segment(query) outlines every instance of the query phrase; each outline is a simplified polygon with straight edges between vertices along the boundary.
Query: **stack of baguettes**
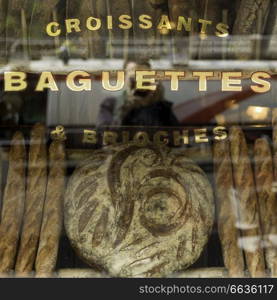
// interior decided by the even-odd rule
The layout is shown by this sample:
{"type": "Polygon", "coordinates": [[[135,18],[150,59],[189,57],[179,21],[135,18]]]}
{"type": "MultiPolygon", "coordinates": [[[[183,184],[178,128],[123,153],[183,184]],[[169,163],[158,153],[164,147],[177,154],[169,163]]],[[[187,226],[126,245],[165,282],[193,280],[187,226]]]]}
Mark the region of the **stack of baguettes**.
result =
{"type": "Polygon", "coordinates": [[[9,163],[7,179],[3,197],[3,204],[1,213],[0,232],[0,276],[15,276],[19,277],[34,276],[50,276],[55,270],[59,243],[59,239],[62,228],[62,212],[63,198],[65,186],[65,151],[63,142],[57,141],[53,141],[49,149],[49,160],[47,153],[47,147],[45,126],[38,124],[33,127],[30,139],[29,154],[27,159],[25,142],[22,133],[18,132],[14,134],[11,144],[9,155],[9,163]]]}
{"type": "Polygon", "coordinates": [[[230,129],[229,135],[229,139],[222,141],[218,141],[214,143],[214,152],[215,184],[217,197],[218,215],[218,229],[221,242],[225,266],[228,270],[230,277],[238,277],[249,276],[254,277],[277,276],[277,209],[276,196],[273,189],[275,179],[273,157],[275,164],[275,171],[277,166],[277,110],[273,114],[273,134],[274,156],[272,156],[271,144],[268,138],[262,137],[256,140],[253,149],[253,168],[252,165],[248,147],[244,133],[240,127],[235,126],[230,129]]]}

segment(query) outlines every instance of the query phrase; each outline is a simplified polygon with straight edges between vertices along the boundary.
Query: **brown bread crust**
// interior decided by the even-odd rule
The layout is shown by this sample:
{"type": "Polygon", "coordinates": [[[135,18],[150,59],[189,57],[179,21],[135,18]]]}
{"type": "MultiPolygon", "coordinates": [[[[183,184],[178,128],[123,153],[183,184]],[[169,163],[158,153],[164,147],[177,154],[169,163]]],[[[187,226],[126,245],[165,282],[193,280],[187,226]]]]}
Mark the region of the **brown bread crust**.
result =
{"type": "Polygon", "coordinates": [[[38,244],[41,225],[43,208],[47,181],[47,158],[45,136],[45,127],[39,124],[35,125],[31,133],[28,168],[26,199],[24,214],[22,233],[15,271],[20,275],[27,274],[33,270],[38,244]]]}
{"type": "MultiPolygon", "coordinates": [[[[266,23],[262,21],[265,20],[268,14],[270,8],[271,0],[244,0],[239,2],[240,3],[237,9],[237,13],[236,18],[234,25],[232,34],[235,36],[249,35],[259,33],[257,34],[262,34],[264,30],[264,26],[265,25],[261,24],[261,28],[258,28],[259,16],[261,19],[261,23],[266,23]]],[[[249,53],[240,53],[244,42],[245,42],[243,38],[238,38],[233,50],[237,58],[244,59],[250,59],[252,55],[253,51],[249,53]]],[[[252,48],[254,45],[252,42],[252,48]]]]}
{"type": "Polygon", "coordinates": [[[65,225],[67,234],[74,248],[84,261],[92,265],[97,264],[107,271],[111,276],[120,277],[164,277],[188,267],[198,259],[207,241],[213,225],[214,209],[213,193],[209,182],[204,172],[192,161],[184,156],[184,151],[151,145],[144,147],[139,147],[133,144],[108,147],[94,153],[92,157],[83,162],[75,171],[68,184],[65,199],[65,225]]]}
{"type": "Polygon", "coordinates": [[[241,246],[243,247],[246,259],[247,266],[251,276],[254,277],[264,277],[265,275],[264,253],[261,247],[261,241],[262,235],[260,226],[258,202],[255,188],[254,177],[248,152],[248,148],[243,131],[238,127],[232,127],[230,131],[230,150],[232,161],[235,186],[238,198],[239,198],[239,206],[240,228],[242,232],[241,246]]]}
{"type": "MultiPolygon", "coordinates": [[[[274,108],[272,111],[272,118],[273,134],[273,138],[272,136],[273,142],[273,154],[274,172],[274,177],[275,183],[277,180],[277,108],[274,108]]],[[[275,259],[274,262],[273,269],[274,269],[273,273],[276,274],[277,266],[277,259],[275,259]]]]}
{"type": "Polygon", "coordinates": [[[37,276],[41,276],[41,277],[49,275],[55,270],[57,258],[59,243],[63,220],[63,202],[65,186],[65,153],[64,144],[59,141],[54,141],[51,145],[49,151],[50,167],[47,188],[46,198],[43,215],[43,219],[40,237],[39,246],[36,262],[36,270],[37,276]]]}
{"type": "Polygon", "coordinates": [[[274,176],[272,154],[269,142],[266,138],[261,138],[256,140],[254,147],[255,175],[256,184],[257,192],[259,203],[262,229],[265,248],[265,256],[267,265],[273,277],[277,277],[277,271],[274,267],[274,263],[277,258],[277,248],[276,241],[274,246],[273,236],[277,234],[277,204],[275,194],[272,189],[274,181],[274,176]]]}
{"type": "Polygon", "coordinates": [[[24,210],[25,192],[25,173],[26,155],[24,137],[19,131],[14,136],[11,143],[11,147],[9,155],[9,166],[3,200],[2,217],[0,227],[0,273],[9,273],[14,267],[16,254],[24,210]]]}
{"type": "Polygon", "coordinates": [[[275,181],[277,178],[277,108],[276,108],[272,110],[272,120],[273,134],[272,138],[273,144],[273,153],[274,171],[274,175],[275,181]]]}
{"type": "Polygon", "coordinates": [[[231,161],[229,141],[227,140],[215,142],[213,150],[214,150],[214,163],[215,185],[217,198],[218,214],[218,230],[223,252],[224,263],[227,269],[230,277],[244,277],[244,263],[243,252],[238,243],[240,237],[240,233],[237,227],[238,221],[238,200],[234,188],[232,165],[231,161]]]}
{"type": "Polygon", "coordinates": [[[257,27],[256,25],[258,21],[258,14],[261,13],[261,18],[265,18],[268,13],[270,6],[270,0],[244,0],[242,1],[241,1],[239,6],[237,15],[233,30],[233,34],[236,35],[240,35],[257,33],[257,27]]]}

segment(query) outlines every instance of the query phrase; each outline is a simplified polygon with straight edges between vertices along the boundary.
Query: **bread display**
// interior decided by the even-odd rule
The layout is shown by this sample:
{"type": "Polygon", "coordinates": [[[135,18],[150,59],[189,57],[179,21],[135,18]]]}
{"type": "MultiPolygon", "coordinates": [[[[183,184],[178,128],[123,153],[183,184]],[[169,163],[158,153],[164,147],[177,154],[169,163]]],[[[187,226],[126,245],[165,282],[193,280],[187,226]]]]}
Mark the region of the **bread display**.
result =
{"type": "MultiPolygon", "coordinates": [[[[0,278],[36,279],[91,278],[107,278],[111,279],[142,278],[185,279],[183,286],[141,286],[136,290],[140,295],[157,294],[265,294],[274,292],[273,285],[246,283],[263,279],[277,278],[277,99],[277,0],[75,0],[0,0],[0,278]],[[216,279],[213,286],[191,286],[187,278],[238,278],[239,283],[216,289],[216,279]]],[[[90,295],[94,297],[98,286],[92,283],[90,295]]],[[[7,287],[9,298],[14,290],[7,287]]],[[[127,293],[128,285],[123,287],[123,293],[127,293]]],[[[63,291],[72,290],[70,284],[63,291]]],[[[35,293],[31,287],[27,294],[35,293]]],[[[76,289],[78,297],[82,289],[76,289]]]]}
{"type": "Polygon", "coordinates": [[[271,273],[272,277],[277,277],[277,271],[274,265],[277,260],[277,245],[276,241],[277,231],[277,203],[275,194],[272,189],[274,181],[274,176],[272,154],[269,142],[266,138],[260,138],[256,140],[254,148],[255,174],[256,186],[259,203],[259,208],[261,219],[261,223],[263,235],[263,239],[265,250],[265,254],[266,262],[267,266],[271,273]]]}
{"type": "Polygon", "coordinates": [[[55,269],[56,265],[60,237],[63,221],[63,202],[65,187],[65,151],[63,142],[57,141],[53,141],[49,149],[49,172],[46,197],[43,215],[43,220],[40,235],[39,245],[35,267],[37,276],[51,276],[55,269]]]}
{"type": "Polygon", "coordinates": [[[265,270],[264,255],[262,247],[262,235],[259,216],[259,209],[255,186],[254,177],[248,152],[248,148],[243,131],[238,127],[232,127],[230,130],[230,150],[233,167],[233,171],[236,193],[239,200],[239,214],[240,218],[239,223],[239,227],[242,232],[242,237],[240,240],[241,247],[243,248],[245,254],[247,267],[252,277],[265,277],[265,270]]]}
{"type": "MultiPolygon", "coordinates": [[[[188,149],[172,148],[150,144],[139,146],[133,143],[86,151],[66,150],[64,141],[56,139],[49,146],[49,156],[46,152],[45,127],[37,124],[31,131],[29,157],[27,161],[23,135],[17,131],[11,143],[8,170],[3,198],[0,228],[0,276],[26,276],[67,278],[118,277],[246,277],[263,277],[267,274],[276,278],[277,255],[276,246],[277,225],[276,216],[277,206],[274,188],[274,168],[270,140],[265,137],[257,138],[254,143],[253,154],[253,171],[244,132],[238,127],[231,127],[229,139],[213,141],[213,160],[214,190],[216,194],[217,229],[225,268],[221,260],[220,267],[203,268],[201,264],[214,240],[214,234],[204,251],[213,227],[214,211],[213,191],[205,172],[187,156],[198,160],[201,167],[206,161],[200,160],[195,148],[188,149]],[[58,253],[61,241],[60,251],[63,256],[65,238],[61,237],[64,216],[66,235],[80,260],[73,258],[80,264],[72,266],[58,262],[58,253]],[[66,180],[68,161],[74,165],[79,161],[66,187],[66,180]],[[40,199],[38,191],[42,191],[41,180],[45,182],[45,197],[40,199]]],[[[211,153],[205,150],[206,157],[211,160],[211,153]]],[[[276,130],[274,126],[273,139],[276,144],[276,130]]],[[[7,152],[3,152],[3,160],[7,160],[7,152]]]]}
{"type": "Polygon", "coordinates": [[[16,132],[13,137],[9,154],[9,165],[6,184],[4,193],[0,227],[0,274],[6,274],[14,269],[15,260],[22,222],[23,212],[24,212],[25,190],[25,170],[26,158],[25,143],[23,135],[19,132],[16,132]]]}
{"type": "Polygon", "coordinates": [[[188,267],[199,257],[208,239],[213,223],[214,210],[213,193],[209,182],[204,172],[193,162],[182,153],[168,148],[157,148],[151,145],[144,147],[140,147],[131,144],[120,146],[110,147],[98,151],[90,158],[82,163],[74,172],[69,181],[66,193],[64,210],[66,231],[73,247],[81,258],[89,264],[98,264],[112,276],[127,277],[163,277],[188,267]]]}
{"type": "Polygon", "coordinates": [[[37,125],[32,129],[31,136],[29,153],[28,170],[27,185],[25,206],[23,226],[19,250],[15,269],[18,274],[22,275],[30,273],[33,269],[36,256],[41,225],[47,180],[47,157],[45,137],[45,128],[41,125],[37,125]]]}
{"type": "Polygon", "coordinates": [[[230,277],[244,277],[244,263],[243,252],[239,245],[240,232],[238,227],[239,219],[238,201],[234,186],[232,164],[230,154],[230,148],[228,140],[215,142],[213,151],[214,163],[215,186],[217,199],[218,223],[218,230],[223,253],[224,263],[228,271],[230,277]]]}

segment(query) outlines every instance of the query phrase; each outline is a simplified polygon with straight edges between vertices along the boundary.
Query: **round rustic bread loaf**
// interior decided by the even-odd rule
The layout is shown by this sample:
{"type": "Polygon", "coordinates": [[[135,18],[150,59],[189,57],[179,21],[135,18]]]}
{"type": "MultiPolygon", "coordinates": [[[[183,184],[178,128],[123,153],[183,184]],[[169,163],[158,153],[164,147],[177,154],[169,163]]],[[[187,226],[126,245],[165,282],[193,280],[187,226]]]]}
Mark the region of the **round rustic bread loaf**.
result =
{"type": "Polygon", "coordinates": [[[85,161],[76,169],[69,182],[65,199],[65,224],[67,233],[72,245],[82,259],[92,265],[96,264],[100,266],[113,276],[120,277],[162,277],[167,276],[194,263],[200,255],[207,240],[213,224],[214,211],[212,190],[208,180],[202,170],[182,153],[164,147],[160,148],[150,145],[146,147],[139,147],[132,144],[108,148],[98,151],[89,159],[85,161]]]}

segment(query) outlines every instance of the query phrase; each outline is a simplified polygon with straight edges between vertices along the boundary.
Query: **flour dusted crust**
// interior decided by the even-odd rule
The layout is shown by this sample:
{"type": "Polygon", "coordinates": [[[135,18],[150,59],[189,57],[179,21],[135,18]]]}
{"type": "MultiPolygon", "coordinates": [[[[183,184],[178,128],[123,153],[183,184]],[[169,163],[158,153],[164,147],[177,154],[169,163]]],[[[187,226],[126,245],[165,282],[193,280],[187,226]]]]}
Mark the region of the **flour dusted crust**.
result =
{"type": "Polygon", "coordinates": [[[57,141],[53,141],[49,149],[49,158],[50,162],[46,196],[43,214],[43,218],[40,235],[39,245],[36,259],[35,268],[37,277],[47,277],[51,276],[55,269],[58,255],[59,241],[62,229],[63,219],[63,200],[65,189],[65,150],[63,142],[57,141]]]}
{"type": "Polygon", "coordinates": [[[274,178],[276,182],[277,176],[277,108],[274,108],[272,111],[272,125],[273,129],[272,134],[273,150],[273,154],[274,170],[274,178]]]}
{"type": "Polygon", "coordinates": [[[244,277],[244,263],[243,252],[239,245],[239,240],[241,237],[237,225],[239,220],[238,215],[238,200],[235,193],[235,189],[233,179],[233,175],[232,164],[230,154],[230,149],[229,140],[222,141],[216,141],[214,144],[214,162],[215,184],[218,209],[218,231],[222,247],[223,256],[225,265],[228,270],[229,277],[244,277]]]}
{"type": "Polygon", "coordinates": [[[265,270],[264,255],[261,243],[260,243],[262,236],[259,218],[259,211],[258,202],[255,185],[254,176],[248,151],[248,147],[244,133],[240,127],[233,126],[230,130],[230,150],[233,168],[234,181],[237,195],[239,199],[239,209],[240,227],[242,234],[241,245],[244,250],[247,266],[250,273],[251,277],[265,277],[265,270]]]}
{"type": "Polygon", "coordinates": [[[24,209],[25,195],[25,176],[26,154],[25,143],[23,135],[19,132],[16,132],[13,137],[9,154],[9,166],[3,200],[3,205],[1,214],[0,231],[0,277],[2,273],[5,277],[14,267],[17,248],[22,222],[24,209]]]}
{"type": "Polygon", "coordinates": [[[272,188],[274,183],[274,175],[272,154],[270,144],[267,138],[263,137],[256,140],[254,146],[255,177],[257,192],[259,203],[260,217],[264,243],[265,253],[266,262],[269,269],[272,277],[277,277],[277,270],[275,264],[277,260],[277,250],[276,243],[273,238],[277,235],[277,220],[276,216],[277,212],[277,205],[276,196],[272,188]]]}
{"type": "Polygon", "coordinates": [[[28,170],[26,197],[24,211],[23,223],[20,244],[15,269],[18,275],[24,276],[32,271],[36,256],[40,232],[45,195],[47,180],[47,156],[45,136],[45,128],[42,124],[37,124],[32,129],[29,153],[28,170]]]}
{"type": "Polygon", "coordinates": [[[76,169],[69,182],[65,198],[65,225],[68,237],[81,258],[91,264],[96,264],[108,271],[111,276],[122,277],[160,277],[167,276],[179,270],[190,266],[200,255],[208,239],[213,223],[214,212],[213,195],[211,187],[203,171],[194,163],[185,157],[183,153],[165,148],[157,148],[151,145],[143,148],[132,145],[123,145],[98,151],[89,159],[83,162],[80,167],[76,169]]]}

